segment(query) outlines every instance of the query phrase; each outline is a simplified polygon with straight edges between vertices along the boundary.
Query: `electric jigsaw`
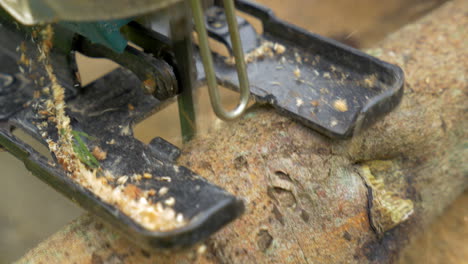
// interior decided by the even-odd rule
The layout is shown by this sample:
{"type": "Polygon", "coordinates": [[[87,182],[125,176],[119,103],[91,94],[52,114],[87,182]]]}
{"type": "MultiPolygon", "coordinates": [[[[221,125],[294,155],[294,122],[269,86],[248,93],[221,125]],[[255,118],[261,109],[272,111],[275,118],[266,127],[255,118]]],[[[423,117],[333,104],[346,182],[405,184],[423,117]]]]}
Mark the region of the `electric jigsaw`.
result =
{"type": "Polygon", "coordinates": [[[0,106],[0,145],[22,160],[30,171],[72,200],[114,226],[134,241],[147,248],[183,248],[201,241],[241,215],[244,210],[243,201],[176,163],[180,150],[162,138],[156,137],[147,145],[133,138],[132,126],[177,99],[184,139],[188,140],[196,133],[193,91],[204,85],[208,86],[211,104],[216,115],[223,120],[231,120],[241,116],[250,101],[271,105],[279,112],[326,136],[337,139],[347,139],[367,127],[397,106],[403,94],[403,73],[400,68],[330,39],[317,35],[278,19],[270,9],[246,0],[225,0],[221,1],[179,0],[0,0],[0,106]],[[111,59],[122,67],[85,86],[81,85],[75,58],[77,52],[91,57],[111,59]],[[11,132],[15,129],[21,129],[50,148],[54,160],[49,160],[11,132]],[[240,92],[240,100],[235,110],[227,111],[221,106],[218,85],[240,92]],[[230,54],[225,57],[209,48],[209,40],[219,41],[230,54]],[[261,22],[264,31],[258,32],[239,12],[247,14],[261,22]],[[198,41],[193,41],[195,31],[198,41]]]}

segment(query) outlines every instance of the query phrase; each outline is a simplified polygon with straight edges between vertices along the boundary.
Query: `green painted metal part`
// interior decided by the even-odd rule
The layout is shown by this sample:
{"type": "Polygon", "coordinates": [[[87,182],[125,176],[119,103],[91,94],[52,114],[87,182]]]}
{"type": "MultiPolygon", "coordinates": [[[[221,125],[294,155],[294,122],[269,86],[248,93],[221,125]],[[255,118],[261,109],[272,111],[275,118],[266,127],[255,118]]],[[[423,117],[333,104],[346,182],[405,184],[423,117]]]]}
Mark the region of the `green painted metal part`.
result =
{"type": "Polygon", "coordinates": [[[129,23],[132,19],[121,19],[117,20],[106,21],[90,22],[71,22],[69,21],[59,22],[59,24],[74,32],[78,33],[88,39],[93,43],[100,44],[105,46],[119,53],[122,53],[127,45],[127,41],[120,32],[120,28],[125,25],[129,23]]]}

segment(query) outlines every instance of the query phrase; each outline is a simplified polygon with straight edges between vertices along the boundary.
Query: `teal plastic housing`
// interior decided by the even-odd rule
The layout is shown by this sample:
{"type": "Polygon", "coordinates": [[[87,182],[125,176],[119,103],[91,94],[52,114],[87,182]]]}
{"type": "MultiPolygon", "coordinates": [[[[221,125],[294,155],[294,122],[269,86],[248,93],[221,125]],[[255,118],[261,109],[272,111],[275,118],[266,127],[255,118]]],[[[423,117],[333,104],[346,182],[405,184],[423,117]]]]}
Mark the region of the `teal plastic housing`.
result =
{"type": "Polygon", "coordinates": [[[125,25],[129,23],[132,19],[119,19],[117,20],[106,21],[90,22],[64,22],[66,21],[59,22],[59,24],[74,32],[75,32],[85,37],[94,43],[103,45],[119,53],[122,53],[127,45],[127,41],[120,32],[120,28],[125,25]]]}

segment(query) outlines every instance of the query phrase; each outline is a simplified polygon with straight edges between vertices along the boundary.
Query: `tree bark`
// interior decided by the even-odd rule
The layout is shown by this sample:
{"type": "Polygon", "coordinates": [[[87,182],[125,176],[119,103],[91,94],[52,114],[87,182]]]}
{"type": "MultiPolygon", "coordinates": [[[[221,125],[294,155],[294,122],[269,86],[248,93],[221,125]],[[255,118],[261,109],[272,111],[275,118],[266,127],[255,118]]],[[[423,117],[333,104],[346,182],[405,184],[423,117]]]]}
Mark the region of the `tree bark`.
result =
{"type": "Polygon", "coordinates": [[[232,193],[245,199],[247,208],[245,214],[213,236],[203,246],[184,252],[148,252],[139,248],[89,215],[82,216],[26,254],[19,263],[190,263],[197,261],[201,263],[389,263],[395,261],[402,249],[454,200],[468,185],[467,142],[468,134],[467,109],[468,29],[468,1],[458,0],[446,4],[428,16],[390,36],[371,52],[382,59],[400,65],[406,73],[405,95],[399,107],[375,125],[349,140],[330,140],[266,107],[256,107],[240,120],[226,124],[214,133],[200,136],[184,147],[179,163],[186,166],[232,193]],[[383,234],[377,234],[371,226],[372,214],[369,207],[370,190],[363,179],[361,168],[367,166],[375,177],[384,181],[386,189],[414,203],[414,212],[409,219],[383,234]]]}

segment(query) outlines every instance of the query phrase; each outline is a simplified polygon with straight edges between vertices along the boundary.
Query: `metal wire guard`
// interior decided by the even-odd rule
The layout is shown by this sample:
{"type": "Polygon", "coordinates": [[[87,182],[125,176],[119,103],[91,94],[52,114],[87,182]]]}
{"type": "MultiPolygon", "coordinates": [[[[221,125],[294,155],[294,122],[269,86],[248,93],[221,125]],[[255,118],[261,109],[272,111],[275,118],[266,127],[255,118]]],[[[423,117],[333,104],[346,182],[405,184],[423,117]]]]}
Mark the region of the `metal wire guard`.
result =
{"type": "Polygon", "coordinates": [[[240,101],[236,108],[231,111],[227,111],[222,107],[215,73],[211,51],[209,47],[208,37],[204,19],[204,14],[200,0],[190,0],[191,7],[196,30],[199,38],[199,47],[205,72],[211,102],[214,112],[220,119],[227,120],[232,120],[240,117],[247,107],[250,95],[250,90],[240,35],[239,34],[234,4],[232,0],[223,0],[227,21],[229,28],[231,41],[233,46],[233,51],[236,63],[236,68],[240,86],[240,101]]]}

